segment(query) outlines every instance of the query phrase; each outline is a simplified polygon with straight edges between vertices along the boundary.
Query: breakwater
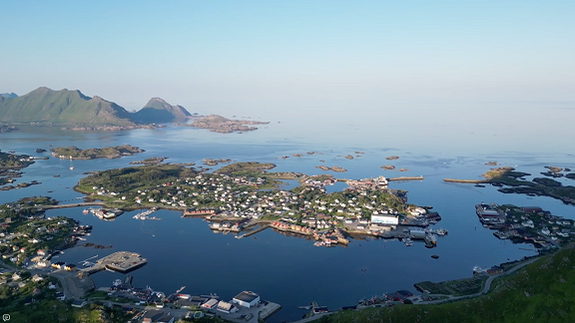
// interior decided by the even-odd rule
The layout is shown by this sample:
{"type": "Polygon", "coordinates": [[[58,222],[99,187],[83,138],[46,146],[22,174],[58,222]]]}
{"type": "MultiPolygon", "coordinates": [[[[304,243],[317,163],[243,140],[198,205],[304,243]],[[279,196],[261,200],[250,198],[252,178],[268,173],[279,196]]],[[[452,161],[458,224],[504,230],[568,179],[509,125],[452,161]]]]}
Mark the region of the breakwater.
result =
{"type": "Polygon", "coordinates": [[[483,180],[479,180],[461,179],[450,179],[447,178],[443,179],[444,182],[459,183],[475,184],[482,183],[488,183],[488,181],[483,180]]]}
{"type": "Polygon", "coordinates": [[[388,181],[405,181],[418,180],[422,180],[425,178],[422,176],[415,176],[413,177],[399,177],[389,178],[388,181]]]}

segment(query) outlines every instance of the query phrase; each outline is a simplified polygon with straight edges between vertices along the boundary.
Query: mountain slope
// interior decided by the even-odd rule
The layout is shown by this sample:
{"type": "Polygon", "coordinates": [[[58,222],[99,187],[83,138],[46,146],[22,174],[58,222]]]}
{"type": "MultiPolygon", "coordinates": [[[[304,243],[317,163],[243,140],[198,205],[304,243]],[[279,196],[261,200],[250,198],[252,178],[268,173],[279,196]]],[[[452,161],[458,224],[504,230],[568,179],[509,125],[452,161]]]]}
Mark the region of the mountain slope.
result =
{"type": "Polygon", "coordinates": [[[137,112],[132,116],[132,120],[143,123],[156,123],[169,122],[180,119],[184,119],[192,115],[183,107],[178,105],[173,106],[168,103],[162,99],[156,97],[151,99],[142,109],[137,112]]]}
{"type": "Polygon", "coordinates": [[[97,96],[92,98],[85,96],[79,90],[71,91],[66,89],[58,91],[54,91],[45,87],[41,87],[25,95],[14,98],[0,98],[0,121],[17,123],[28,122],[45,122],[63,124],[114,125],[127,126],[134,125],[130,113],[120,106],[112,102],[107,101],[97,96]]]}

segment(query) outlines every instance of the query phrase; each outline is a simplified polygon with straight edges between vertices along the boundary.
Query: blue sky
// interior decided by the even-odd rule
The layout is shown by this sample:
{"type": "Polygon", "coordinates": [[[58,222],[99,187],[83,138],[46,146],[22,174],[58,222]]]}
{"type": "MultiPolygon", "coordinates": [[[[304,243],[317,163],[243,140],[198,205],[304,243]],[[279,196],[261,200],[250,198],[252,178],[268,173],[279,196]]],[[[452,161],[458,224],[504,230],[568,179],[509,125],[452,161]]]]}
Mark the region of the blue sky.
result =
{"type": "Polygon", "coordinates": [[[296,111],[344,111],[351,107],[357,112],[398,104],[450,104],[464,102],[559,102],[575,105],[575,1],[325,1],[2,1],[2,36],[0,92],[15,92],[22,95],[38,87],[79,89],[88,96],[98,95],[130,109],[140,109],[152,96],[159,96],[174,104],[182,104],[191,111],[254,115],[261,111],[266,117],[286,109],[296,111]]]}

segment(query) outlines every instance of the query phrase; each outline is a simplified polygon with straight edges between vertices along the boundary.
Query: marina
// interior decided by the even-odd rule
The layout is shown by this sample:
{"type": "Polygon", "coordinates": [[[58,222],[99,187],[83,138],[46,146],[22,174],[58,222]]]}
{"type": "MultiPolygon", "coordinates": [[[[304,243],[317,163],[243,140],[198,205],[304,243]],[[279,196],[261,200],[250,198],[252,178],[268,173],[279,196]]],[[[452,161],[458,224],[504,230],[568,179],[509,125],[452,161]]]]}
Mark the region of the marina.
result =
{"type": "Polygon", "coordinates": [[[148,216],[151,214],[152,214],[157,211],[157,208],[153,207],[151,209],[141,212],[133,216],[133,219],[140,220],[161,220],[161,218],[153,217],[148,216]]]}

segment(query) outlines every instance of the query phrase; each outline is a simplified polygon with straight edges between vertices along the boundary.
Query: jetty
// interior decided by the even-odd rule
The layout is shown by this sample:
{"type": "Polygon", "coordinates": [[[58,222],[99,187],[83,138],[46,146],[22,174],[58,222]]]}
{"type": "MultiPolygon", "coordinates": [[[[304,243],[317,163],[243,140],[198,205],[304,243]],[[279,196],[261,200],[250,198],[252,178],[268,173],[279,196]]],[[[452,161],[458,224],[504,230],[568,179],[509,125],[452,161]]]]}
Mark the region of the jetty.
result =
{"type": "Polygon", "coordinates": [[[484,180],[480,180],[462,179],[450,179],[447,178],[443,179],[444,182],[457,183],[475,184],[484,183],[489,183],[488,181],[484,180]]]}
{"type": "Polygon", "coordinates": [[[235,236],[236,239],[240,239],[246,237],[248,237],[264,230],[270,227],[270,224],[263,224],[257,228],[243,234],[235,236]]]}
{"type": "Polygon", "coordinates": [[[422,176],[413,176],[411,177],[399,177],[389,178],[388,181],[407,181],[418,180],[422,180],[425,178],[422,176]]]}

